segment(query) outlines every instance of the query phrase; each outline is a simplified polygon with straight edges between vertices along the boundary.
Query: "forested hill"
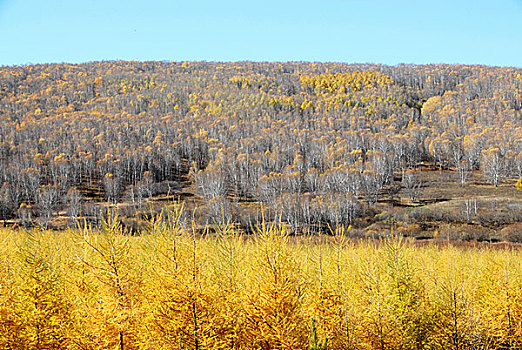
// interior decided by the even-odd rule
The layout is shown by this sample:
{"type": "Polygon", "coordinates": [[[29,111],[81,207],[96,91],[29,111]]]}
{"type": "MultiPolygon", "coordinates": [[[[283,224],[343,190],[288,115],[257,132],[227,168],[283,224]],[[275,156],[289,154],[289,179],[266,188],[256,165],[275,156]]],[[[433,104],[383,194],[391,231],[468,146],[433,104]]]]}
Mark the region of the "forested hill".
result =
{"type": "Polygon", "coordinates": [[[498,67],[455,65],[408,65],[388,66],[367,64],[301,63],[116,62],[97,62],[82,64],[55,64],[0,67],[0,203],[2,219],[30,225],[38,223],[45,226],[55,218],[92,218],[108,203],[118,203],[128,217],[146,210],[161,197],[189,198],[202,209],[207,218],[245,222],[244,213],[250,218],[253,206],[260,204],[276,213],[295,231],[341,224],[356,224],[359,218],[369,218],[368,225],[382,210],[383,201],[393,204],[406,198],[410,205],[436,199],[421,190],[422,177],[431,171],[451,175],[447,181],[457,181],[463,189],[478,185],[495,187],[514,183],[522,174],[522,69],[498,67]]]}

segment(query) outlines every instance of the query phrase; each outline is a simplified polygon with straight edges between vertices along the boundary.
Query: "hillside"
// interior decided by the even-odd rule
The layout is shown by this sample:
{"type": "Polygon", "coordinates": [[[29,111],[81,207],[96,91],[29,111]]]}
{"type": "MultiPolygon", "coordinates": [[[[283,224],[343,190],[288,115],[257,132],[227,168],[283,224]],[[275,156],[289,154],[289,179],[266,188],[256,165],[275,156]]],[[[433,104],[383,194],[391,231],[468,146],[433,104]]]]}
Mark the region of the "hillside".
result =
{"type": "Polygon", "coordinates": [[[248,232],[262,215],[283,221],[293,233],[324,232],[341,225],[352,225],[352,235],[377,236],[391,231],[415,237],[522,241],[522,196],[514,186],[522,174],[522,68],[452,65],[409,65],[389,66],[365,64],[316,63],[100,62],[75,65],[59,64],[0,67],[0,218],[7,225],[61,228],[83,219],[97,223],[107,207],[116,207],[126,224],[139,231],[141,220],[171,203],[184,202],[187,216],[195,216],[196,222],[218,224],[229,220],[248,232]]]}

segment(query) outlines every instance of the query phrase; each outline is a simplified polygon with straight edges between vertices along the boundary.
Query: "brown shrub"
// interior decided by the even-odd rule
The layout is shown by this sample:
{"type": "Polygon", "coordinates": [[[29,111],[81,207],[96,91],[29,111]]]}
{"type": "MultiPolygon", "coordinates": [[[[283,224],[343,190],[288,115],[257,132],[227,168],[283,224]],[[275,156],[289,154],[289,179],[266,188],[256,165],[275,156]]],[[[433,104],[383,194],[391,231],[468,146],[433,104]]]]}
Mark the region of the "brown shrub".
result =
{"type": "Polygon", "coordinates": [[[445,238],[461,240],[468,241],[474,240],[479,241],[485,241],[489,240],[492,235],[491,230],[487,228],[480,225],[466,224],[461,225],[445,225],[441,226],[440,232],[438,236],[440,238],[445,238]]]}
{"type": "Polygon", "coordinates": [[[416,224],[409,224],[405,226],[400,225],[402,226],[397,227],[396,231],[398,232],[396,233],[405,237],[417,237],[421,235],[422,233],[422,229],[420,225],[416,224]]]}
{"type": "Polygon", "coordinates": [[[522,241],[522,224],[521,222],[517,222],[509,225],[502,229],[500,233],[501,238],[506,241],[510,242],[521,243],[522,241]]]}

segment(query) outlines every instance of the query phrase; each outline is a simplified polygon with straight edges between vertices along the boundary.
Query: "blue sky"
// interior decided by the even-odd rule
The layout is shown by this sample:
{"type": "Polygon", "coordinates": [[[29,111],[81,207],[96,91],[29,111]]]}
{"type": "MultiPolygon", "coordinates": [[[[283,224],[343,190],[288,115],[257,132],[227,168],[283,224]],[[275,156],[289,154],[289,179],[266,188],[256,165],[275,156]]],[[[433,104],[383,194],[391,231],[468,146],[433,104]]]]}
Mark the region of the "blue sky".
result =
{"type": "Polygon", "coordinates": [[[224,61],[250,60],[257,61],[314,61],[365,62],[391,64],[404,63],[464,63],[522,67],[522,0],[440,0],[436,1],[374,0],[319,0],[315,1],[279,0],[209,1],[187,0],[144,1],[78,0],[0,0],[0,65],[57,62],[82,62],[102,60],[167,60],[178,61],[191,60],[224,61]]]}

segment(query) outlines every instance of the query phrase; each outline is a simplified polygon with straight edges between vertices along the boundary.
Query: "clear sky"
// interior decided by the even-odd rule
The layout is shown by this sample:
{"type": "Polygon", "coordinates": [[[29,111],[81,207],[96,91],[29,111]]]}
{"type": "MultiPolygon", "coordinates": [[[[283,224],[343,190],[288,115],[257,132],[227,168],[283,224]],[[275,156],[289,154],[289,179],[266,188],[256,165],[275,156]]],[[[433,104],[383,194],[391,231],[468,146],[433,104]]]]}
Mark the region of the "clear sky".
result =
{"type": "Polygon", "coordinates": [[[102,60],[181,60],[233,61],[243,60],[264,61],[310,61],[365,62],[391,64],[404,63],[470,63],[522,67],[522,0],[409,0],[244,0],[240,1],[222,0],[115,1],[111,0],[0,0],[0,65],[57,62],[82,62],[102,60]]]}

